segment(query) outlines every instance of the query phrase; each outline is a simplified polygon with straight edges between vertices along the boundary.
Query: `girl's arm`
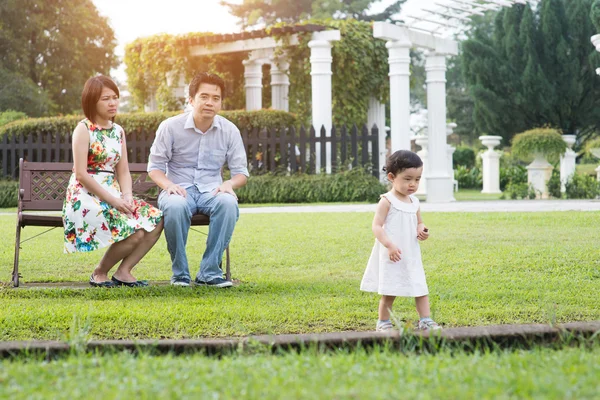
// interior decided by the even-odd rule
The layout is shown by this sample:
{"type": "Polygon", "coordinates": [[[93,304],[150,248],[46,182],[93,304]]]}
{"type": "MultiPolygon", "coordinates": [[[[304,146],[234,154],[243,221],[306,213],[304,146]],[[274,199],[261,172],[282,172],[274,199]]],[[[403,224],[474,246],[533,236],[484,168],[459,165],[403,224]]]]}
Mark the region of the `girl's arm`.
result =
{"type": "Polygon", "coordinates": [[[422,220],[421,214],[420,211],[420,207],[417,212],[417,220],[418,224],[417,229],[417,238],[420,240],[426,240],[429,236],[428,228],[425,225],[422,220]]]}
{"type": "Polygon", "coordinates": [[[125,133],[126,132],[122,131],[122,142],[121,157],[115,168],[117,180],[121,189],[122,196],[129,204],[133,204],[132,184],[132,180],[128,164],[128,158],[125,133]]]}
{"type": "Polygon", "coordinates": [[[84,124],[78,124],[74,131],[72,144],[75,174],[78,181],[89,192],[97,196],[100,200],[105,202],[123,212],[128,212],[133,211],[124,206],[125,204],[123,200],[112,195],[106,190],[89,175],[87,171],[87,166],[89,147],[89,133],[84,124]]]}
{"type": "Polygon", "coordinates": [[[376,211],[372,224],[372,230],[378,241],[387,248],[390,260],[395,262],[400,260],[401,252],[388,237],[383,228],[384,223],[390,208],[390,204],[388,200],[382,197],[377,206],[376,211]]]}

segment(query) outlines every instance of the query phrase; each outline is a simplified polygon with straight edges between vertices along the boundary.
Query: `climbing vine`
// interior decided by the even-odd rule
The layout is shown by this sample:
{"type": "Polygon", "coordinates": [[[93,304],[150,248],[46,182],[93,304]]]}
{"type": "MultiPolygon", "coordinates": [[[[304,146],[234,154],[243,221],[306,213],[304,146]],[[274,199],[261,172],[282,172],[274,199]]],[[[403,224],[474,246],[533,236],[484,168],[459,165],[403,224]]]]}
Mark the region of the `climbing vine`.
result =
{"type": "MultiPolygon", "coordinates": [[[[245,104],[244,85],[244,69],[242,61],[248,57],[248,52],[243,52],[210,56],[194,57],[189,55],[189,48],[195,44],[193,39],[213,35],[209,33],[191,33],[184,35],[158,35],[147,38],[138,39],[127,46],[125,57],[129,86],[136,105],[141,108],[154,92],[161,111],[178,109],[182,100],[172,98],[173,81],[170,86],[166,78],[168,74],[181,74],[188,83],[196,71],[207,70],[221,75],[226,80],[226,109],[243,109],[245,104]]],[[[332,54],[333,58],[332,77],[334,124],[366,124],[369,97],[374,97],[386,103],[389,95],[388,56],[384,41],[372,37],[372,23],[353,20],[308,20],[304,24],[317,24],[340,30],[342,40],[333,42],[332,54]]],[[[310,50],[308,46],[311,36],[310,32],[298,32],[299,45],[293,47],[289,42],[289,36],[282,34],[273,34],[274,38],[281,39],[282,46],[276,50],[276,54],[286,54],[290,65],[289,75],[290,81],[289,101],[290,111],[297,114],[300,121],[308,124],[311,113],[311,79],[310,50]]],[[[269,106],[268,96],[262,106],[269,106]]],[[[268,28],[283,27],[282,23],[268,28]]]]}

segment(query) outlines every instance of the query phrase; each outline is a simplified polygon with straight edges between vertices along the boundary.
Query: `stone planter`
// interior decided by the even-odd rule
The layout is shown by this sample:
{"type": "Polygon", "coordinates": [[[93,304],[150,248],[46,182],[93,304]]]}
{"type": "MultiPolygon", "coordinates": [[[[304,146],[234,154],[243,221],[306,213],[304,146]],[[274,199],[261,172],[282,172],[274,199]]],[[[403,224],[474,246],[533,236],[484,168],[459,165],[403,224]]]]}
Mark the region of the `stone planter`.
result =
{"type": "Polygon", "coordinates": [[[528,171],[528,184],[531,185],[536,192],[536,198],[548,199],[549,195],[547,185],[547,183],[551,176],[553,168],[551,164],[549,164],[544,154],[536,151],[534,161],[526,167],[528,171]]]}
{"type": "MultiPolygon", "coordinates": [[[[590,150],[591,154],[600,159],[600,148],[593,148],[591,149],[590,150]]],[[[595,170],[597,173],[597,179],[600,183],[600,164],[595,170]]]]}
{"type": "Polygon", "coordinates": [[[484,146],[488,147],[488,150],[481,155],[483,163],[483,188],[482,193],[498,194],[501,193],[500,186],[500,170],[499,161],[501,156],[499,152],[495,151],[493,148],[501,144],[502,136],[485,136],[480,136],[479,139],[484,146]]]}
{"type": "Polygon", "coordinates": [[[564,140],[568,147],[563,155],[560,156],[560,170],[561,192],[565,193],[566,189],[565,185],[568,180],[576,171],[576,153],[572,149],[572,147],[576,141],[576,135],[562,135],[563,140],[564,140]]]}

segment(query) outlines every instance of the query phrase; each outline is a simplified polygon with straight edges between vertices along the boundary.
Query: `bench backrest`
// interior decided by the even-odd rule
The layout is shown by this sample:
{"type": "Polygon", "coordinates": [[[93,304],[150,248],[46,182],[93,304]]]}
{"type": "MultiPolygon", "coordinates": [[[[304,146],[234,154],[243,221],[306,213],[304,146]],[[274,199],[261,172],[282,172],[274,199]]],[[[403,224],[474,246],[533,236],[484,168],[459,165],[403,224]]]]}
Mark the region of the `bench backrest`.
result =
{"type": "MultiPolygon", "coordinates": [[[[72,174],[73,163],[41,162],[28,162],[20,159],[19,188],[19,205],[21,210],[60,211],[63,205],[69,180],[72,174]]],[[[133,191],[136,196],[142,198],[155,206],[158,194],[158,186],[149,179],[146,171],[147,163],[130,163],[129,167],[133,182],[133,191]]]]}

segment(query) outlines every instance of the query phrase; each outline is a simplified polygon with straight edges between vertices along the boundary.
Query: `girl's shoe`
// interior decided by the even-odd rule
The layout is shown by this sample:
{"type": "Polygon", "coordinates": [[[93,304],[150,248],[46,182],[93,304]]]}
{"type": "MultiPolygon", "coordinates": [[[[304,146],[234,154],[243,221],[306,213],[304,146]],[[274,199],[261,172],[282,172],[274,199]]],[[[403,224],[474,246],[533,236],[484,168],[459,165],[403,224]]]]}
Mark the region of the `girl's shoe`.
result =
{"type": "Polygon", "coordinates": [[[419,321],[417,329],[420,330],[428,331],[441,330],[442,328],[434,321],[430,319],[426,319],[428,320],[421,320],[419,321]]]}
{"type": "Polygon", "coordinates": [[[376,331],[379,332],[383,332],[393,330],[393,326],[391,322],[390,321],[386,321],[381,323],[378,322],[376,327],[376,331]]]}
{"type": "Polygon", "coordinates": [[[94,275],[92,274],[89,281],[90,285],[94,287],[99,287],[110,288],[115,287],[115,283],[111,281],[96,282],[94,278],[94,275]]]}

